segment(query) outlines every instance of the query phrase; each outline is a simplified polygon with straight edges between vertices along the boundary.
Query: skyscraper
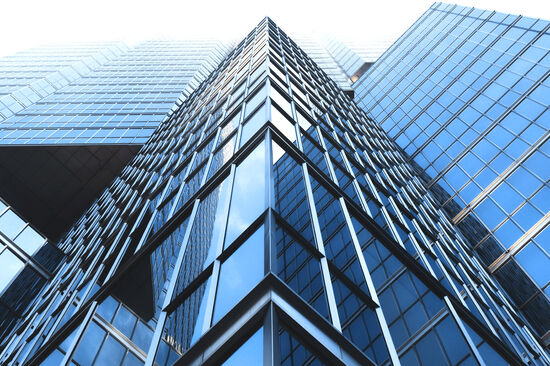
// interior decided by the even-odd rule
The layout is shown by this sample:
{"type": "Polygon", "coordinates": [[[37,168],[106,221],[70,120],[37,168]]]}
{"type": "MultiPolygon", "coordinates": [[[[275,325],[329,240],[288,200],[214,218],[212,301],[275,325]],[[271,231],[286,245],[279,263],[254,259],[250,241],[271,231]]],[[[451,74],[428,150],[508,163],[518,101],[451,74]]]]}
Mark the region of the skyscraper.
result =
{"type": "Polygon", "coordinates": [[[0,363],[65,364],[161,365],[356,364],[510,364],[550,362],[547,355],[475,258],[470,257],[465,242],[435,205],[435,201],[398,148],[281,29],[266,17],[227,57],[222,63],[154,133],[126,168],[58,244],[68,255],[57,274],[1,345],[0,363]]]}
{"type": "Polygon", "coordinates": [[[0,338],[7,331],[46,282],[66,253],[54,245],[57,240],[90,205],[136,153],[144,142],[170,111],[183,101],[218,64],[228,52],[228,46],[218,41],[177,41],[157,40],[144,42],[131,47],[118,43],[93,43],[44,46],[0,59],[0,235],[0,338]]]}
{"type": "Polygon", "coordinates": [[[550,343],[550,175],[550,78],[550,23],[546,21],[465,7],[436,3],[392,46],[355,85],[357,103],[408,153],[408,162],[415,162],[424,174],[429,187],[436,192],[439,203],[463,233],[488,270],[506,290],[515,303],[546,343],[550,343]]]}
{"type": "Polygon", "coordinates": [[[131,47],[119,43],[46,46],[0,59],[3,72],[0,84],[5,95],[0,98],[7,107],[0,111],[3,120],[0,129],[0,168],[5,176],[0,182],[0,196],[50,239],[55,241],[72,224],[130,160],[170,111],[188,95],[219,63],[228,52],[228,46],[221,42],[203,40],[183,41],[155,40],[143,42],[131,47]]]}
{"type": "Polygon", "coordinates": [[[386,50],[392,43],[388,41],[370,41],[360,45],[356,42],[344,42],[334,38],[324,39],[324,46],[331,56],[337,63],[349,79],[352,84],[359,79],[374,63],[386,50]]]}

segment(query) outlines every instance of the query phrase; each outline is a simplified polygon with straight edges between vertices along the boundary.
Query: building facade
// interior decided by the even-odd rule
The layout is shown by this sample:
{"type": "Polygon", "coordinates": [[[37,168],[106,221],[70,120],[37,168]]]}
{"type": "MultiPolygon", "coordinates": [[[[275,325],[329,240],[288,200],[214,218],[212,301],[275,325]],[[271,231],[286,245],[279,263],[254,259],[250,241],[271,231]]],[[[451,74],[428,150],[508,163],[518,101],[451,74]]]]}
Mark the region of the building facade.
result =
{"type": "Polygon", "coordinates": [[[143,143],[168,114],[180,103],[210,74],[229,51],[228,45],[215,41],[175,41],[157,40],[142,42],[130,48],[122,43],[95,43],[46,46],[0,58],[0,198],[0,229],[0,338],[8,331],[40,289],[49,280],[65,253],[54,245],[58,239],[87,208],[135,155],[143,143]]]}
{"type": "Polygon", "coordinates": [[[204,78],[210,74],[229,51],[229,47],[221,42],[204,40],[184,41],[154,40],[128,47],[123,44],[91,44],[43,47],[0,59],[3,72],[0,90],[7,94],[0,99],[7,106],[0,111],[3,119],[0,128],[0,168],[5,176],[0,182],[0,195],[5,200],[52,241],[56,241],[84,211],[130,160],[171,110],[176,108],[204,78]]]}
{"type": "Polygon", "coordinates": [[[459,226],[488,270],[506,290],[515,303],[546,343],[550,342],[550,163],[550,25],[547,21],[451,5],[436,3],[394,44],[354,86],[357,102],[408,154],[408,161],[416,163],[432,190],[437,191],[438,200],[455,225],[459,226]]]}
{"type": "Polygon", "coordinates": [[[467,244],[437,207],[434,199],[396,144],[276,25],[267,17],[231,52],[221,64],[152,135],[133,160],[57,244],[67,255],[59,270],[12,332],[0,342],[0,364],[82,365],[199,365],[318,364],[345,365],[404,364],[441,365],[476,364],[485,365],[546,364],[550,359],[475,257],[470,257],[467,244]]]}
{"type": "Polygon", "coordinates": [[[376,61],[389,47],[392,43],[388,41],[373,41],[363,44],[356,42],[344,42],[335,38],[326,38],[323,43],[325,48],[344,72],[352,84],[358,80],[376,61]]]}
{"type": "Polygon", "coordinates": [[[29,304],[41,289],[52,277],[56,267],[63,258],[63,253],[48,241],[28,223],[24,220],[8,205],[0,199],[0,269],[0,327],[0,338],[4,338],[10,329],[23,314],[29,304]]]}

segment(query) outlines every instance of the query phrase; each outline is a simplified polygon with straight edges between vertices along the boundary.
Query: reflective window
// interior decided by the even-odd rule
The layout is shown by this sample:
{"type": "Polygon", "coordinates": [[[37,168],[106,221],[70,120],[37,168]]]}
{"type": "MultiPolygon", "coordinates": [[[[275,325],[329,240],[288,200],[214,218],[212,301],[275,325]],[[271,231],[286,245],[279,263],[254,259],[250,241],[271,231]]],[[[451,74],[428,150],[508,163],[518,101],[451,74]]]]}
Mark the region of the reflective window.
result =
{"type": "Polygon", "coordinates": [[[323,281],[319,259],[312,254],[313,247],[306,248],[306,244],[300,244],[297,240],[278,225],[276,231],[277,275],[316,310],[327,319],[329,317],[328,310],[328,306],[325,294],[323,281]]]}
{"type": "Polygon", "coordinates": [[[210,192],[207,197],[202,200],[199,205],[185,250],[182,266],[178,275],[174,297],[183,291],[214,259],[217,248],[223,232],[227,209],[228,181],[226,178],[221,184],[210,192]]]}
{"type": "Polygon", "coordinates": [[[33,255],[37,249],[41,247],[41,246],[45,241],[45,239],[33,229],[29,226],[27,226],[14,240],[15,243],[29,255],[33,255]]]}
{"type": "Polygon", "coordinates": [[[246,142],[267,122],[265,105],[256,111],[252,117],[245,121],[242,129],[240,145],[239,146],[241,147],[246,144],[246,142]]]}
{"type": "Polygon", "coordinates": [[[255,333],[230,356],[226,361],[221,364],[223,366],[248,366],[263,365],[263,328],[261,328],[255,333]]]}
{"type": "Polygon", "coordinates": [[[325,364],[300,341],[285,328],[281,326],[278,331],[279,335],[280,359],[282,365],[288,366],[301,365],[312,365],[321,366],[325,364]]]}
{"type": "Polygon", "coordinates": [[[279,131],[292,142],[295,143],[296,139],[296,134],[294,124],[285,117],[276,107],[271,107],[271,116],[272,122],[279,131]]]}
{"type": "Polygon", "coordinates": [[[205,316],[207,299],[209,293],[210,283],[210,277],[207,280],[199,284],[197,288],[193,290],[177,308],[168,315],[165,326],[163,330],[161,343],[155,357],[155,362],[161,365],[165,365],[170,364],[169,360],[176,359],[189,349],[191,345],[197,341],[202,334],[205,316]]]}
{"type": "Polygon", "coordinates": [[[7,249],[1,250],[0,246],[0,268],[3,268],[0,272],[0,294],[4,289],[21,269],[22,269],[24,265],[22,261],[17,258],[12,252],[7,249]]]}
{"type": "Polygon", "coordinates": [[[264,229],[262,225],[258,230],[251,235],[230,257],[221,264],[220,272],[213,318],[213,322],[216,322],[224,315],[241,299],[264,277],[264,229]]]}
{"type": "Polygon", "coordinates": [[[265,210],[266,206],[265,173],[266,175],[265,154],[265,143],[261,142],[254,150],[236,169],[231,201],[224,247],[226,247],[234,240],[265,210]]]}
{"type": "Polygon", "coordinates": [[[25,222],[16,214],[10,210],[6,210],[0,217],[0,231],[9,238],[12,239],[24,228],[25,222]]]}

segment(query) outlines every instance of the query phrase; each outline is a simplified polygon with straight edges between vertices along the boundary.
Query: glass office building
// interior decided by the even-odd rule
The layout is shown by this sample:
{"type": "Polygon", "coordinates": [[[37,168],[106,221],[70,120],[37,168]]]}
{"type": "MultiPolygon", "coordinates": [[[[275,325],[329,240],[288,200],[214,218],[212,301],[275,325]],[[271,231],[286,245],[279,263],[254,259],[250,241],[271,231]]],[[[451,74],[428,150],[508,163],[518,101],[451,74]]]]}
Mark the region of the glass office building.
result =
{"type": "Polygon", "coordinates": [[[13,55],[0,58],[0,122],[5,120],[72,82],[93,71],[103,64],[118,57],[127,51],[128,47],[122,43],[112,42],[99,43],[54,45],[39,47],[13,55]]]}
{"type": "Polygon", "coordinates": [[[352,90],[350,78],[328,51],[325,47],[323,41],[310,37],[301,37],[295,39],[296,42],[321,69],[334,81],[335,81],[342,90],[352,90]]]}
{"type": "Polygon", "coordinates": [[[504,288],[545,342],[550,343],[550,139],[550,52],[550,25],[547,21],[451,5],[436,3],[392,46],[355,85],[356,101],[407,153],[409,162],[415,162],[424,174],[429,187],[437,191],[438,200],[454,224],[458,225],[485,266],[504,288]]]}
{"type": "Polygon", "coordinates": [[[363,44],[356,42],[344,42],[335,38],[326,38],[323,43],[325,48],[343,71],[352,83],[356,82],[376,61],[392,44],[388,41],[370,41],[363,44]]]}
{"type": "Polygon", "coordinates": [[[281,30],[267,17],[230,53],[220,65],[151,136],[131,162],[57,244],[67,255],[59,270],[10,334],[0,341],[0,364],[82,365],[215,365],[292,365],[315,364],[340,365],[467,365],[546,364],[550,359],[478,261],[469,255],[468,246],[436,205],[436,201],[394,142],[281,30]]]}
{"type": "Polygon", "coordinates": [[[91,204],[101,192],[119,173],[170,111],[176,108],[223,59],[229,50],[228,46],[216,41],[180,41],[156,40],[139,43],[132,48],[120,43],[93,43],[44,46],[0,59],[0,195],[5,201],[0,202],[0,339],[4,335],[47,281],[65,254],[53,244],[91,204]]]}
{"type": "Polygon", "coordinates": [[[5,177],[0,182],[0,195],[51,240],[56,240],[84,211],[130,160],[170,111],[176,108],[223,59],[229,50],[229,46],[217,41],[200,40],[189,41],[154,40],[139,43],[131,48],[121,44],[91,44],[43,47],[0,59],[0,67],[4,67],[0,81],[0,90],[6,93],[1,99],[7,107],[0,111],[3,117],[0,127],[0,167],[5,177]]]}

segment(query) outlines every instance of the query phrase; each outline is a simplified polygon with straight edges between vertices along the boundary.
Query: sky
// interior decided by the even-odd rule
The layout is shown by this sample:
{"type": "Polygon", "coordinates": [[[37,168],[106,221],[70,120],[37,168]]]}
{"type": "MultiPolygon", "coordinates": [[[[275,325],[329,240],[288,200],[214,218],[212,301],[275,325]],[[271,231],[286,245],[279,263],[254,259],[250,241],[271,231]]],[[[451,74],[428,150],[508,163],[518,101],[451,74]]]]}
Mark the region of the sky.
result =
{"type": "MultiPolygon", "coordinates": [[[[94,41],[123,41],[130,44],[143,40],[160,38],[173,39],[186,39],[209,38],[228,40],[241,40],[264,16],[270,16],[289,36],[318,35],[330,35],[341,39],[367,44],[373,41],[394,41],[432,4],[433,0],[319,0],[315,1],[293,0],[229,0],[223,1],[201,0],[188,1],[182,0],[96,0],[92,1],[72,0],[4,0],[2,7],[3,16],[0,25],[0,57],[43,44],[94,41]]],[[[546,0],[455,0],[457,4],[550,20],[550,1],[546,0]]]]}

